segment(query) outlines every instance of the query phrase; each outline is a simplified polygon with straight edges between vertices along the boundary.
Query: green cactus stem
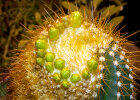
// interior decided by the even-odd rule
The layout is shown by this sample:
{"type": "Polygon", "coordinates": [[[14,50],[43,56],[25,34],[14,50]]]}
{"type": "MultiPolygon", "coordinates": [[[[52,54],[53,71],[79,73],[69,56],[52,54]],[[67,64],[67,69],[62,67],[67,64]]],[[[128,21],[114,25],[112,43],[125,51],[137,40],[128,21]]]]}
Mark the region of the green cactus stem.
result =
{"type": "MultiPolygon", "coordinates": [[[[130,70],[125,67],[127,65],[126,58],[125,60],[124,56],[123,56],[118,53],[122,50],[119,48],[117,48],[114,50],[113,51],[111,46],[106,52],[105,55],[106,62],[105,60],[105,65],[107,68],[103,70],[104,76],[104,77],[101,83],[103,90],[100,89],[100,95],[99,99],[104,100],[119,100],[117,99],[126,100],[130,100],[132,95],[132,87],[131,89],[132,81],[132,77],[130,73],[131,73],[130,70]]],[[[115,43],[114,45],[116,45],[115,43]]]]}

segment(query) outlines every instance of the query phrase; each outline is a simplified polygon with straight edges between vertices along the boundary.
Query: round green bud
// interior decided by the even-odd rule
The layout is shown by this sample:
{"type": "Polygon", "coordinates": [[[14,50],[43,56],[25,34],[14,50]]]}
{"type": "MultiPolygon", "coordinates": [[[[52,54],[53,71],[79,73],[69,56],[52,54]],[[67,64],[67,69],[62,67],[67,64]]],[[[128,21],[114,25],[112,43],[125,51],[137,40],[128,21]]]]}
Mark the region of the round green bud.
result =
{"type": "Polygon", "coordinates": [[[47,44],[45,40],[42,40],[40,39],[36,41],[35,45],[37,49],[46,49],[47,48],[47,44]]]}
{"type": "Polygon", "coordinates": [[[45,60],[44,59],[39,57],[39,59],[38,57],[36,61],[37,63],[38,64],[41,66],[43,66],[45,64],[45,60]]]}
{"type": "Polygon", "coordinates": [[[82,74],[83,78],[85,79],[89,79],[90,78],[90,74],[87,68],[85,69],[83,69],[82,74]]]}
{"type": "Polygon", "coordinates": [[[65,64],[65,61],[62,59],[60,58],[55,60],[54,65],[56,69],[60,69],[60,70],[64,68],[65,64]]]}
{"type": "Polygon", "coordinates": [[[48,38],[44,35],[41,35],[37,38],[39,39],[46,40],[48,38]]]}
{"type": "Polygon", "coordinates": [[[37,56],[40,57],[44,57],[46,52],[44,49],[38,49],[36,52],[37,56]]]}
{"type": "Polygon", "coordinates": [[[52,72],[53,72],[54,69],[53,64],[52,62],[47,62],[47,64],[45,66],[47,70],[47,71],[52,72]]]}
{"type": "Polygon", "coordinates": [[[63,23],[59,22],[55,24],[55,28],[59,29],[59,32],[60,34],[63,33],[64,29],[64,27],[63,23]]]}
{"type": "Polygon", "coordinates": [[[56,72],[56,73],[53,74],[53,80],[56,82],[60,82],[61,78],[60,74],[56,72]]]}
{"type": "Polygon", "coordinates": [[[54,40],[54,41],[58,39],[59,39],[59,30],[53,27],[49,29],[48,33],[50,40],[54,40]]]}
{"type": "Polygon", "coordinates": [[[73,12],[72,11],[70,18],[70,24],[73,28],[77,28],[80,27],[83,21],[83,17],[81,13],[77,11],[73,12]]]}
{"type": "Polygon", "coordinates": [[[98,62],[93,58],[91,58],[91,59],[87,61],[87,65],[90,71],[96,70],[98,66],[98,62]]]}
{"type": "Polygon", "coordinates": [[[62,81],[62,86],[65,88],[69,88],[71,84],[70,83],[69,81],[65,80],[62,81]]]}
{"type": "Polygon", "coordinates": [[[71,73],[69,69],[67,68],[63,68],[60,74],[61,76],[61,78],[65,79],[69,78],[71,73]]]}
{"type": "Polygon", "coordinates": [[[72,74],[71,78],[70,79],[72,83],[76,83],[80,81],[81,79],[79,74],[72,74]]]}
{"type": "Polygon", "coordinates": [[[65,28],[66,26],[66,29],[69,25],[69,16],[64,16],[63,18],[62,16],[62,21],[65,28]]]}
{"type": "Polygon", "coordinates": [[[55,58],[55,54],[50,52],[47,52],[45,56],[45,60],[48,62],[52,62],[55,58]]]}

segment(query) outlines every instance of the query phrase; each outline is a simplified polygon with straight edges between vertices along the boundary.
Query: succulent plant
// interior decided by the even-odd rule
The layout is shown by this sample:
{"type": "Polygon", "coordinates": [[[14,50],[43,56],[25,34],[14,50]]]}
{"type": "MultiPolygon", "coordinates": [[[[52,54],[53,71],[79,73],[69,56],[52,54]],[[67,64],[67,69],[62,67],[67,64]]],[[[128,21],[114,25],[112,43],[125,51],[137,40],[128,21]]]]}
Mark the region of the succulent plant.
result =
{"type": "Polygon", "coordinates": [[[128,44],[125,38],[120,37],[120,31],[115,31],[111,25],[107,25],[107,21],[106,18],[101,19],[97,17],[92,20],[78,11],[74,11],[68,15],[58,16],[58,18],[48,22],[47,26],[40,27],[34,32],[34,36],[30,39],[27,45],[24,50],[20,50],[19,54],[14,60],[13,67],[11,68],[10,75],[13,78],[8,88],[12,90],[11,91],[10,99],[23,100],[44,100],[49,99],[51,100],[56,99],[61,100],[65,99],[72,100],[86,99],[101,100],[128,100],[133,99],[135,95],[134,86],[136,84],[133,78],[133,69],[134,67],[129,60],[126,54],[128,51],[123,47],[128,44]]]}

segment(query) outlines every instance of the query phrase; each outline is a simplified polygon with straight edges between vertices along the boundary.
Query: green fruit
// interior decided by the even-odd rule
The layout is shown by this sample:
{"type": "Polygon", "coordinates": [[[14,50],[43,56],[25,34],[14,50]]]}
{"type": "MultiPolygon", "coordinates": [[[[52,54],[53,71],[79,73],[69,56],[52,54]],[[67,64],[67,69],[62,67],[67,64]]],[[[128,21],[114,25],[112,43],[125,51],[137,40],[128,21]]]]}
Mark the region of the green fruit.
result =
{"type": "Polygon", "coordinates": [[[38,64],[41,66],[43,66],[45,64],[45,60],[44,59],[39,57],[39,59],[38,57],[36,61],[37,63],[38,64]]]}
{"type": "Polygon", "coordinates": [[[76,83],[80,81],[81,79],[79,74],[72,74],[71,78],[70,79],[72,83],[76,83]]]}
{"type": "Polygon", "coordinates": [[[53,64],[52,62],[47,62],[47,64],[45,66],[47,70],[47,71],[52,72],[53,72],[54,69],[53,64]]]}
{"type": "Polygon", "coordinates": [[[65,64],[65,61],[62,59],[60,58],[55,60],[54,65],[56,69],[60,69],[60,70],[64,68],[65,64]]]}
{"type": "Polygon", "coordinates": [[[60,74],[61,76],[61,78],[66,79],[70,77],[70,73],[71,73],[69,69],[67,68],[63,68],[60,74]]]}
{"type": "Polygon", "coordinates": [[[65,88],[69,88],[71,84],[70,83],[69,81],[65,80],[62,81],[62,86],[65,88]]]}
{"type": "Polygon", "coordinates": [[[36,52],[37,56],[40,57],[44,57],[46,52],[44,49],[38,49],[36,52]]]}
{"type": "Polygon", "coordinates": [[[47,52],[45,56],[45,60],[48,62],[52,62],[55,58],[55,54],[50,52],[47,52]]]}
{"type": "Polygon", "coordinates": [[[91,71],[96,70],[98,66],[98,62],[93,58],[91,58],[91,59],[87,61],[87,65],[89,70],[91,71]]]}
{"type": "Polygon", "coordinates": [[[70,18],[70,24],[73,28],[77,28],[80,27],[83,21],[83,17],[81,13],[77,11],[73,12],[72,11],[70,18]]]}
{"type": "Polygon", "coordinates": [[[63,23],[59,22],[57,24],[56,22],[55,28],[59,29],[59,32],[60,34],[63,33],[64,29],[64,27],[63,23]]]}
{"type": "Polygon", "coordinates": [[[40,35],[38,39],[46,40],[48,38],[44,35],[40,35]]]}
{"type": "Polygon", "coordinates": [[[89,69],[85,69],[82,71],[82,75],[84,79],[89,79],[90,78],[90,74],[88,70],[89,69]]]}
{"type": "Polygon", "coordinates": [[[56,72],[56,73],[53,74],[53,80],[56,82],[60,82],[61,78],[60,74],[56,72]]]}
{"type": "Polygon", "coordinates": [[[62,21],[65,28],[66,26],[66,29],[69,25],[69,16],[64,16],[63,18],[62,16],[62,21]]]}
{"type": "Polygon", "coordinates": [[[54,40],[54,41],[58,39],[59,39],[59,30],[53,27],[51,28],[50,28],[48,33],[50,40],[54,40]]]}
{"type": "Polygon", "coordinates": [[[40,39],[36,41],[35,45],[37,49],[46,49],[47,48],[47,44],[45,40],[42,40],[40,39]]]}

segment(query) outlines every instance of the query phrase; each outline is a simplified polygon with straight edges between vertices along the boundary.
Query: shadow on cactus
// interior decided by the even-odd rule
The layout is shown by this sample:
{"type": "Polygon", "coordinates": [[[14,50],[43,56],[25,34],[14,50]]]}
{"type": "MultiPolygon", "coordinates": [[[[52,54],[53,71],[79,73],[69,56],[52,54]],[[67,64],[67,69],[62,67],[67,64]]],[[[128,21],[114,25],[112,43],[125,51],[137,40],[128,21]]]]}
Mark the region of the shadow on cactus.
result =
{"type": "Polygon", "coordinates": [[[33,34],[25,48],[21,50],[16,50],[21,53],[14,57],[13,66],[10,71],[10,75],[12,78],[9,87],[11,94],[9,94],[9,98],[15,100],[13,99],[27,100],[25,99],[34,100],[44,100],[49,99],[51,100],[56,99],[61,100],[65,99],[72,100],[82,100],[86,99],[90,100],[127,100],[134,99],[137,92],[139,92],[137,89],[138,84],[134,80],[134,78],[139,78],[134,72],[135,69],[139,70],[133,64],[133,60],[129,58],[134,57],[133,52],[129,52],[125,47],[132,44],[125,39],[130,36],[124,37],[120,37],[120,30],[116,31],[116,29],[113,25],[109,24],[108,20],[105,16],[104,18],[96,17],[92,20],[90,16],[93,14],[83,14],[78,11],[74,11],[67,15],[63,11],[61,15],[56,15],[54,19],[51,17],[46,26],[39,26],[33,34]]]}

